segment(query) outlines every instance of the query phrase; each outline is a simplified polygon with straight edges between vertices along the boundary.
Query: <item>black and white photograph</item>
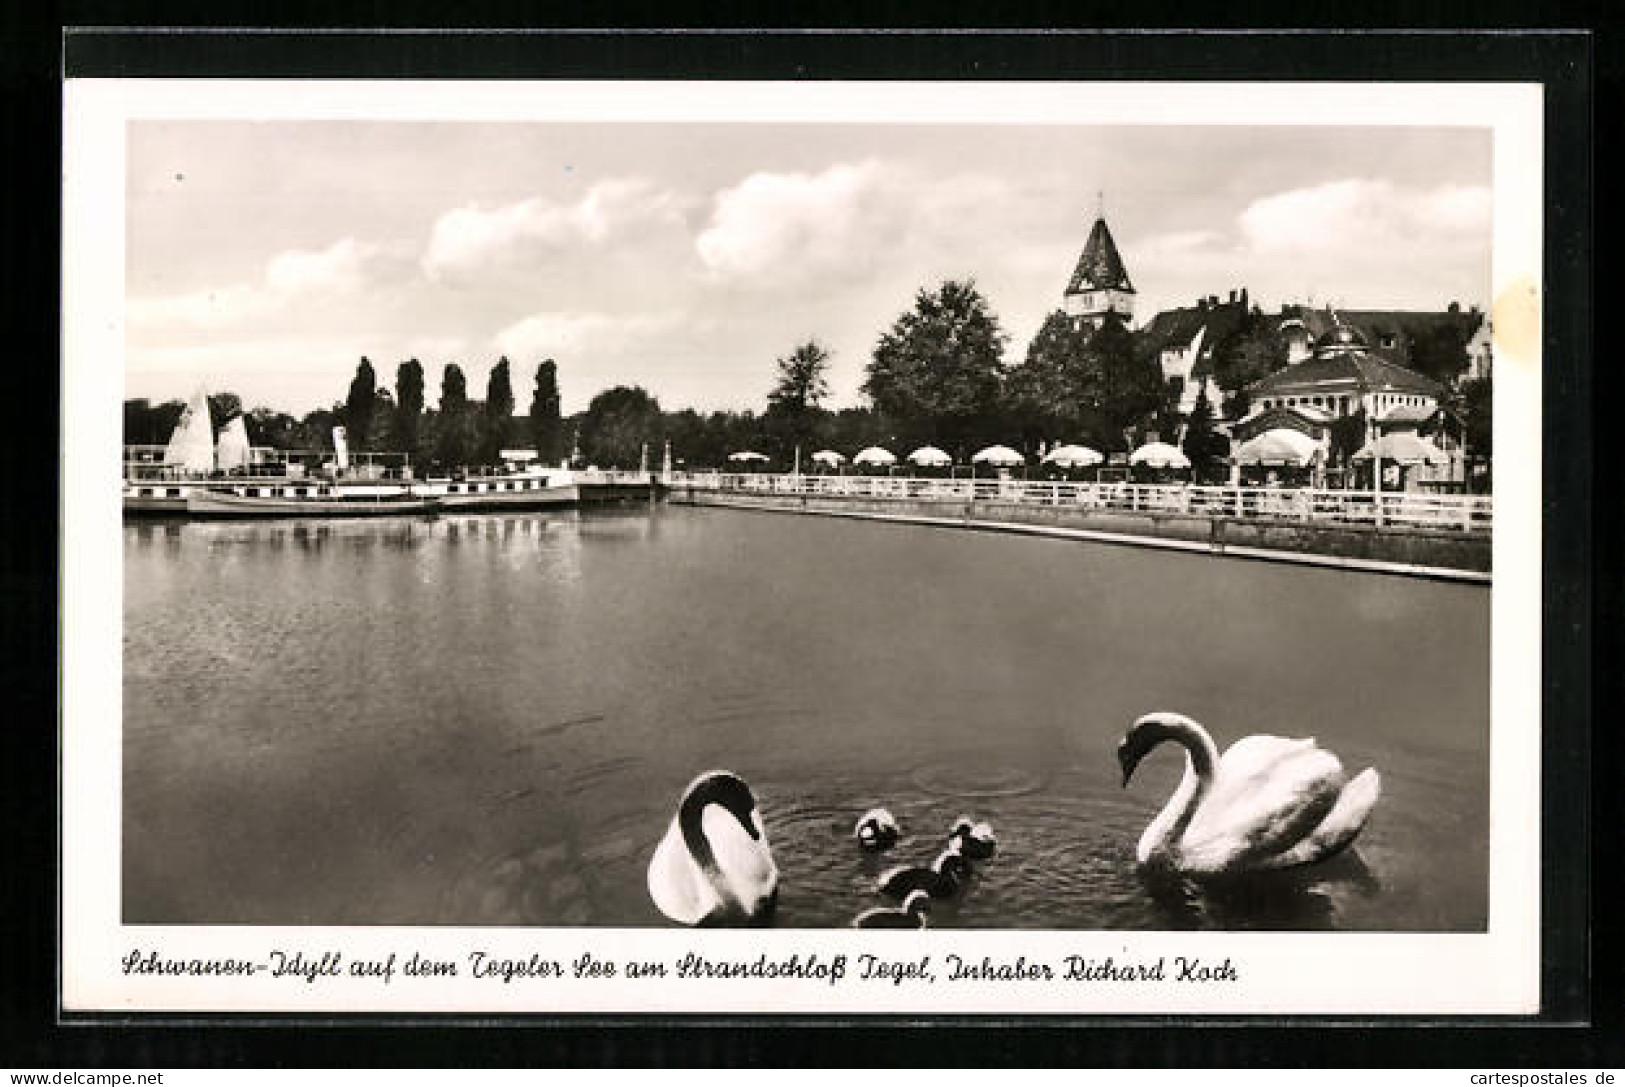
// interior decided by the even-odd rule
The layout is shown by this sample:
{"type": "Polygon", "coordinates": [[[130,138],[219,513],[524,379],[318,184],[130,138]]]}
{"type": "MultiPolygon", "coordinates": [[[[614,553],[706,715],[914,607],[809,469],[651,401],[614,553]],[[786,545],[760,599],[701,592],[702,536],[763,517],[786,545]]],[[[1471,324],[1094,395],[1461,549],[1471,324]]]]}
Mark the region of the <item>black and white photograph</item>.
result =
{"type": "Polygon", "coordinates": [[[91,80],[70,92],[65,235],[65,448],[65,1005],[170,1009],[1073,1011],[1533,1012],[1538,881],[1539,694],[1517,662],[1539,659],[1539,93],[1526,87],[777,85],[292,86],[91,80]],[[1450,963],[1436,987],[1412,985],[1394,963],[1450,963]]]}

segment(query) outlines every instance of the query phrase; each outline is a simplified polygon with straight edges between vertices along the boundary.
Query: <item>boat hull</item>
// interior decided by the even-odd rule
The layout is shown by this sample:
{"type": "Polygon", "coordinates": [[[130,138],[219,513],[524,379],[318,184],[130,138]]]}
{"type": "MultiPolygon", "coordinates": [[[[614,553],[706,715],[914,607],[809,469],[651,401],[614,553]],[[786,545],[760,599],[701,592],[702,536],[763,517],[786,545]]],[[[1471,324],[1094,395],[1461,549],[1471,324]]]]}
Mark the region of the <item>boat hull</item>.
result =
{"type": "Polygon", "coordinates": [[[217,491],[194,491],[185,498],[185,514],[194,517],[270,517],[337,516],[352,517],[430,514],[439,511],[440,503],[431,498],[364,496],[314,498],[252,497],[217,491]]]}
{"type": "Polygon", "coordinates": [[[442,511],[457,511],[500,509],[532,509],[574,505],[579,499],[579,490],[574,484],[548,486],[527,491],[437,495],[435,500],[442,511]]]}

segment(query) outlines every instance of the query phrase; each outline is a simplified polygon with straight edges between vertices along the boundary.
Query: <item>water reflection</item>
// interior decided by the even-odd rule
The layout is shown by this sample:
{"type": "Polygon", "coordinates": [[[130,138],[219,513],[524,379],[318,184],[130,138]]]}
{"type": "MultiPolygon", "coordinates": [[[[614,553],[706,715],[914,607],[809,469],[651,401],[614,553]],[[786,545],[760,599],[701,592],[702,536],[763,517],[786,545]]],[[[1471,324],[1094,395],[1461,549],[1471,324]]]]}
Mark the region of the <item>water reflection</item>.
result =
{"type": "Polygon", "coordinates": [[[847,522],[636,506],[621,510],[327,521],[128,523],[125,536],[123,917],[127,923],[660,925],[644,885],[646,865],[685,785],[703,769],[728,768],[752,783],[782,876],[777,925],[839,928],[879,900],[874,880],[891,865],[930,862],[960,814],[992,822],[1000,845],[959,894],[932,910],[935,927],[1482,930],[1487,918],[1487,593],[1465,587],[1112,548],[847,522]],[[1234,885],[1145,882],[1133,862],[1134,842],[1178,781],[1177,759],[1148,762],[1133,790],[1122,790],[1112,750],[1130,720],[1169,705],[1212,723],[1217,735],[1313,732],[1352,767],[1378,764],[1386,793],[1373,821],[1340,865],[1234,885]],[[883,804],[899,818],[903,837],[880,857],[857,849],[850,832],[857,813],[883,804]],[[1190,614],[1224,615],[1223,630],[1189,622],[1190,614]],[[1370,676],[1383,677],[1380,710],[1369,699],[1370,676]],[[1349,593],[1383,598],[1351,610],[1349,593]]]}

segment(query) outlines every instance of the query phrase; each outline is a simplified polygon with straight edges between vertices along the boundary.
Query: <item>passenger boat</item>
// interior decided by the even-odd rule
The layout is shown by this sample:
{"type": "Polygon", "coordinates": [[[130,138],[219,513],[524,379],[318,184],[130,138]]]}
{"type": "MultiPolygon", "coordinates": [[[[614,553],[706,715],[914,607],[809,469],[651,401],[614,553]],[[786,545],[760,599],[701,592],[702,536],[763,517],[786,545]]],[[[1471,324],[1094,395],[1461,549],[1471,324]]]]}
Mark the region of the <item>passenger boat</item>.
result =
{"type": "Polygon", "coordinates": [[[576,504],[581,494],[569,471],[526,470],[462,478],[436,477],[412,484],[413,494],[436,501],[442,510],[529,509],[576,504]]]}
{"type": "Polygon", "coordinates": [[[398,491],[392,493],[376,488],[350,488],[321,485],[230,488],[196,488],[187,495],[185,512],[188,516],[209,517],[387,516],[435,513],[440,506],[436,500],[398,491]]]}

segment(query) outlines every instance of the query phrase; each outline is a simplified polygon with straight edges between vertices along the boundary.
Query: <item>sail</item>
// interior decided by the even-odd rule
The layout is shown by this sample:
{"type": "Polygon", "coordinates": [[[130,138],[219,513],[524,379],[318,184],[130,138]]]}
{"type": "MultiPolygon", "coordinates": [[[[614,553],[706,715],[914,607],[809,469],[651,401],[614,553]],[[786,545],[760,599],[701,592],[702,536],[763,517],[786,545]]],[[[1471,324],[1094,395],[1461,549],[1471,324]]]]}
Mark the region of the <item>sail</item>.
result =
{"type": "Polygon", "coordinates": [[[347,438],[347,429],[343,426],[335,426],[332,432],[336,457],[336,466],[341,471],[347,470],[349,465],[347,438]]]}
{"type": "Polygon", "coordinates": [[[239,415],[233,418],[222,427],[217,441],[216,452],[217,466],[224,471],[229,471],[247,466],[250,454],[250,448],[243,417],[239,415]]]}
{"type": "Polygon", "coordinates": [[[215,468],[213,431],[208,399],[200,387],[185,408],[165,450],[164,465],[181,466],[190,472],[207,473],[215,468]]]}

